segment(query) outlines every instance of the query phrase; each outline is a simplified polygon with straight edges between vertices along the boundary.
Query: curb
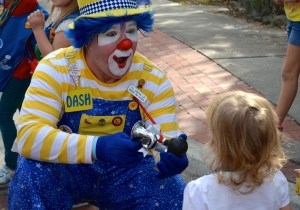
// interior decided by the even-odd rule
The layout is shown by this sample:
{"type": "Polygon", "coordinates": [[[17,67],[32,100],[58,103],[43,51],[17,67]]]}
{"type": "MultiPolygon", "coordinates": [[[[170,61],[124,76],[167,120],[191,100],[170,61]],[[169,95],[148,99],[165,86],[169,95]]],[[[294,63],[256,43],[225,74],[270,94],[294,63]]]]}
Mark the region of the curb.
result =
{"type": "Polygon", "coordinates": [[[298,165],[300,165],[300,141],[298,140],[294,140],[290,141],[284,142],[283,141],[282,146],[286,154],[286,156],[288,156],[290,161],[298,165]]]}

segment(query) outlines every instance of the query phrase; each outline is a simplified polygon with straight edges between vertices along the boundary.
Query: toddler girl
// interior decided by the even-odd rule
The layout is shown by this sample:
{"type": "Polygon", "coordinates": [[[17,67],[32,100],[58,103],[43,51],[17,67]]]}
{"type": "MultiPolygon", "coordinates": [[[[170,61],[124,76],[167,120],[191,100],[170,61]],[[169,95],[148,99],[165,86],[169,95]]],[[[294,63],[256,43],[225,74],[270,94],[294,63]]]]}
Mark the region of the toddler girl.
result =
{"type": "Polygon", "coordinates": [[[32,13],[28,16],[28,21],[32,29],[37,42],[37,46],[35,50],[38,60],[45,56],[51,52],[57,50],[57,49],[71,46],[71,40],[67,39],[64,33],[65,30],[68,29],[68,25],[73,22],[76,17],[79,16],[79,12],[77,0],[51,0],[52,5],[49,18],[45,21],[44,14],[40,11],[36,11],[32,13]]]}
{"type": "Polygon", "coordinates": [[[271,104],[265,99],[257,95],[240,91],[234,91],[218,95],[211,103],[206,113],[207,113],[210,135],[210,139],[208,145],[214,153],[210,167],[215,169],[215,173],[204,176],[190,182],[185,189],[184,194],[183,210],[190,210],[196,209],[203,210],[208,209],[217,210],[235,209],[250,210],[256,209],[263,210],[291,210],[291,206],[289,196],[288,182],[280,170],[283,164],[286,160],[281,147],[280,138],[280,132],[277,127],[278,122],[278,118],[271,104]]]}

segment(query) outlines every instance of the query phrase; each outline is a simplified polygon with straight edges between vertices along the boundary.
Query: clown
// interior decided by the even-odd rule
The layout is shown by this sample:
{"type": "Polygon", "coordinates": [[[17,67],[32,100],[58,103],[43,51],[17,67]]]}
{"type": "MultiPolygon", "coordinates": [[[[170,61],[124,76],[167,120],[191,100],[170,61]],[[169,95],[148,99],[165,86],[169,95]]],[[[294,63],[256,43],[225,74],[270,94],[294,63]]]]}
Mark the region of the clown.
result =
{"type": "Polygon", "coordinates": [[[80,15],[69,27],[66,36],[72,40],[72,47],[61,49],[49,54],[41,60],[35,71],[32,81],[25,97],[19,122],[17,146],[20,156],[16,173],[9,189],[9,209],[70,209],[75,204],[86,202],[101,208],[116,209],[181,209],[185,184],[179,174],[189,165],[186,154],[179,157],[171,153],[150,151],[147,155],[140,152],[142,147],[141,143],[131,140],[130,133],[135,123],[141,121],[148,127],[153,119],[160,127],[163,136],[170,139],[181,135],[176,116],[175,96],[170,81],[162,70],[149,60],[136,51],[139,31],[151,32],[153,23],[153,12],[148,1],[124,0],[78,0],[80,15]],[[154,161],[155,157],[160,156],[159,162],[154,161]],[[149,120],[149,114],[154,118],[149,120]]]}
{"type": "Polygon", "coordinates": [[[87,52],[88,56],[86,57],[91,57],[91,64],[94,60],[97,61],[97,65],[102,67],[102,71],[100,73],[96,72],[95,73],[101,81],[105,82],[104,78],[102,79],[104,75],[108,77],[114,81],[120,79],[128,71],[135,51],[137,46],[138,36],[138,32],[137,25],[135,21],[128,21],[124,23],[115,24],[106,32],[102,34],[98,34],[97,39],[92,40],[99,45],[95,45],[95,54],[92,50],[91,45],[93,45],[93,42],[90,43],[88,47],[89,51],[87,52]],[[92,58],[97,58],[96,60],[92,58]]]}

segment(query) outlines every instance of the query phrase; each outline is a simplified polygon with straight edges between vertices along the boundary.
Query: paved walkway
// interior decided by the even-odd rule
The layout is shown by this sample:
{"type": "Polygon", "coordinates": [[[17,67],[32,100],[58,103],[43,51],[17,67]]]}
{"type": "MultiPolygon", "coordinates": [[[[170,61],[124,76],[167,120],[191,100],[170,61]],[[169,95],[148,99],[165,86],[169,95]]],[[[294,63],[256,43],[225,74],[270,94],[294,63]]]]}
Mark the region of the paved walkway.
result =
{"type": "MultiPolygon", "coordinates": [[[[195,174],[194,179],[198,174],[203,174],[203,171],[197,173],[197,167],[204,169],[201,160],[196,153],[200,151],[202,144],[208,141],[208,135],[207,120],[204,112],[208,105],[217,94],[232,90],[241,90],[264,96],[255,90],[222,67],[217,64],[213,61],[180,41],[156,29],[149,37],[140,37],[138,50],[162,68],[170,78],[175,91],[177,102],[177,114],[181,130],[190,137],[190,145],[198,146],[199,150],[194,148],[189,153],[198,160],[194,161],[191,169],[193,174],[189,174],[185,178],[188,182],[195,174]],[[200,142],[201,144],[193,144],[192,141],[200,142]]],[[[299,126],[291,117],[286,117],[284,124],[283,141],[299,140],[300,132],[299,126]]],[[[300,168],[300,166],[289,161],[282,170],[290,183],[295,183],[295,173],[293,169],[300,168]]],[[[291,189],[291,195],[295,200],[300,198],[295,197],[294,189],[291,189]]],[[[300,208],[298,201],[297,209],[300,208]]],[[[289,187],[293,188],[296,186],[292,185],[289,187]]]]}
{"type": "MultiPolygon", "coordinates": [[[[254,93],[261,95],[255,90],[233,75],[210,59],[169,35],[155,29],[154,32],[147,37],[140,37],[138,51],[142,53],[153,61],[164,70],[170,79],[175,90],[178,111],[177,114],[180,126],[182,131],[188,134],[189,137],[201,143],[206,143],[208,139],[207,120],[204,112],[209,104],[216,95],[223,92],[233,90],[241,90],[254,93]]],[[[286,140],[291,139],[295,140],[299,139],[300,133],[299,125],[287,116],[284,123],[284,134],[286,140]]]]}

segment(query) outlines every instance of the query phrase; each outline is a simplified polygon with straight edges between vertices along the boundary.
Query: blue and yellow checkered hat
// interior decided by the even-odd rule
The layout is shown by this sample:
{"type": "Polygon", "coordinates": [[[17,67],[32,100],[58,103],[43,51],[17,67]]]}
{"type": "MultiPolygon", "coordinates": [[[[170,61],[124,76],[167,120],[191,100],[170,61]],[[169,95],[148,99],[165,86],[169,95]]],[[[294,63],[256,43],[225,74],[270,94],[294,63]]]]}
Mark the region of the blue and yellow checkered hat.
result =
{"type": "MultiPolygon", "coordinates": [[[[144,12],[151,11],[150,2],[150,0],[78,0],[79,10],[80,12],[80,16],[75,19],[75,21],[81,18],[95,18],[111,16],[119,17],[127,15],[136,15],[140,14],[144,12]]],[[[73,23],[69,25],[70,28],[74,28],[74,24],[73,23]]]]}

